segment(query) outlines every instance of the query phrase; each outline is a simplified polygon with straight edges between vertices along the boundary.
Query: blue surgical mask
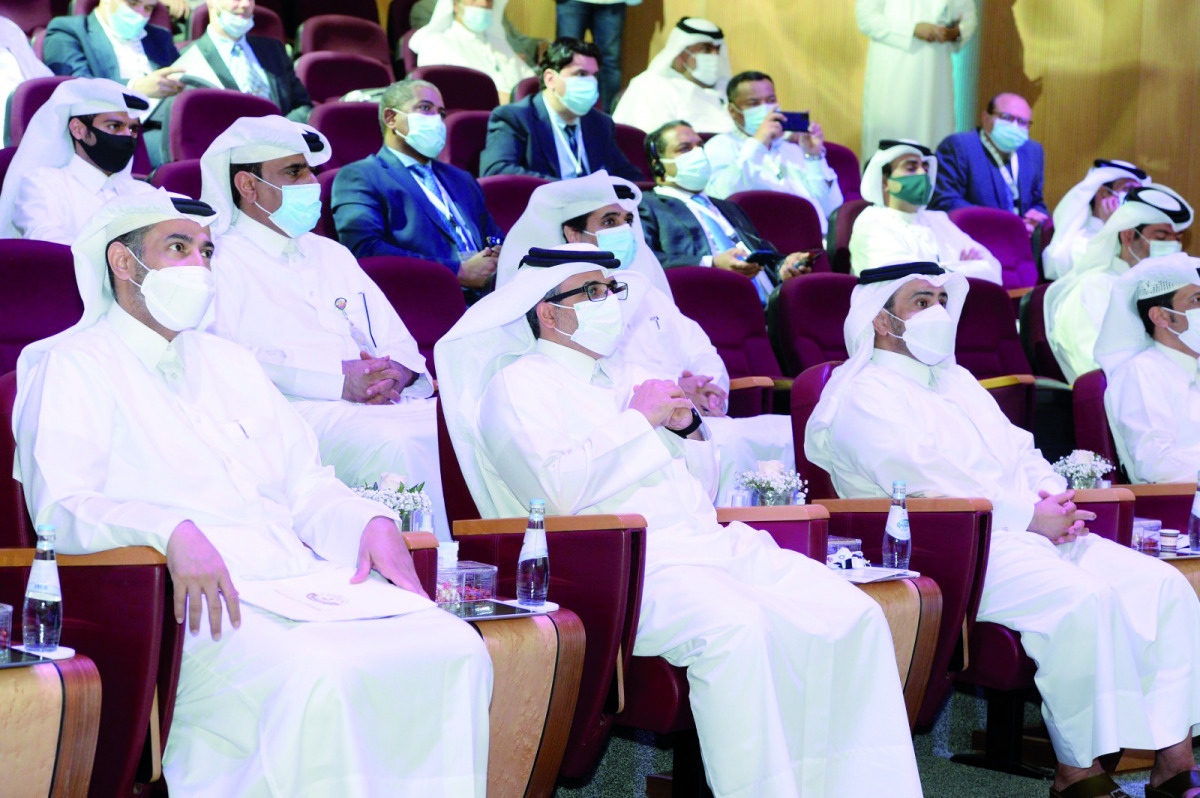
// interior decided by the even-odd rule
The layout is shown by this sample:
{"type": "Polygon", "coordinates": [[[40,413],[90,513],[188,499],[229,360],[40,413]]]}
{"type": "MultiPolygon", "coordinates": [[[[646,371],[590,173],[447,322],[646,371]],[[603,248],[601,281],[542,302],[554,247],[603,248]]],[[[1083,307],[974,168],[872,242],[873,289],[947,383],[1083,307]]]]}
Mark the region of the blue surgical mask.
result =
{"type": "Polygon", "coordinates": [[[235,40],[239,40],[247,34],[254,26],[254,20],[252,15],[248,17],[244,17],[222,9],[219,13],[217,19],[220,26],[225,32],[235,40]]]}
{"type": "MultiPolygon", "coordinates": [[[[320,187],[317,183],[283,186],[277,186],[256,176],[258,180],[280,190],[282,195],[280,207],[269,216],[271,222],[291,238],[296,238],[311,231],[320,219],[321,213],[320,187]]],[[[255,206],[266,212],[262,206],[255,202],[255,206]]]]}
{"type": "Polygon", "coordinates": [[[565,90],[562,100],[567,109],[578,116],[582,116],[588,113],[595,105],[599,97],[598,80],[593,76],[578,75],[564,78],[565,90]]]}
{"type": "Polygon", "coordinates": [[[772,114],[776,111],[776,106],[771,104],[762,104],[743,110],[743,129],[746,134],[750,136],[755,136],[763,122],[772,114]]]}
{"type": "Polygon", "coordinates": [[[989,137],[995,146],[1003,152],[1011,153],[1023,146],[1029,140],[1029,132],[1023,127],[1015,123],[1002,119],[996,119],[989,137]]]}
{"type": "Polygon", "coordinates": [[[632,265],[637,252],[637,242],[634,235],[633,228],[628,224],[616,227],[603,229],[593,234],[597,241],[597,246],[599,250],[612,252],[615,258],[620,262],[621,268],[627,268],[632,265]]]}
{"type": "Polygon", "coordinates": [[[149,21],[148,17],[144,17],[123,2],[119,2],[116,8],[109,18],[109,25],[117,37],[123,40],[133,40],[141,36],[149,21]]]}
{"type": "Polygon", "coordinates": [[[436,158],[445,146],[447,135],[445,123],[440,114],[405,113],[397,109],[393,109],[398,114],[406,115],[409,132],[404,136],[397,131],[397,135],[404,139],[412,148],[422,155],[428,158],[436,158]]]}
{"type": "Polygon", "coordinates": [[[469,30],[475,33],[480,34],[486,31],[491,27],[493,20],[493,9],[474,6],[464,6],[462,10],[462,24],[469,30]]]}
{"type": "Polygon", "coordinates": [[[703,191],[711,177],[712,167],[705,150],[701,147],[695,147],[674,159],[662,159],[663,163],[675,163],[676,173],[673,177],[667,177],[680,187],[688,191],[697,192],[703,191]]]}

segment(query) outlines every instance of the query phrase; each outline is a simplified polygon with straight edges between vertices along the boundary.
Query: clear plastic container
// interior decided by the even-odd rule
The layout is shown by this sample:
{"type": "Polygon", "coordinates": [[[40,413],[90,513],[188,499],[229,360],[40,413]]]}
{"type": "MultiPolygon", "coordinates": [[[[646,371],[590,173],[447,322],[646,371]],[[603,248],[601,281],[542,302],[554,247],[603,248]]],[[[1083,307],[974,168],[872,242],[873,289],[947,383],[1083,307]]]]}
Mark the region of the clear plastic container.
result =
{"type": "Polygon", "coordinates": [[[439,569],[437,573],[435,601],[439,604],[455,604],[468,601],[494,598],[497,570],[497,566],[471,561],[459,561],[454,568],[439,569]]]}

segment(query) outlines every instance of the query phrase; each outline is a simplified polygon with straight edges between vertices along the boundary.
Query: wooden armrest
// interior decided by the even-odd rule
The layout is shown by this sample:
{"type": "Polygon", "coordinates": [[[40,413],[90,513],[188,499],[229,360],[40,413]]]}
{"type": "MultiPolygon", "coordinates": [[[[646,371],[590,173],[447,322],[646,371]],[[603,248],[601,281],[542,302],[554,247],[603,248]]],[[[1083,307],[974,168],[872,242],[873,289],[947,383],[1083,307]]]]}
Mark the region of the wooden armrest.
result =
{"type": "MultiPolygon", "coordinates": [[[[927,513],[972,512],[991,512],[993,508],[988,500],[980,498],[907,498],[908,512],[927,513]]],[[[824,506],[832,513],[847,512],[866,512],[887,513],[891,500],[883,497],[871,499],[817,499],[813,502],[824,506]]]]}
{"type": "Polygon", "coordinates": [[[774,381],[772,378],[763,376],[750,376],[744,377],[734,378],[730,380],[730,391],[741,390],[753,388],[770,388],[774,387],[774,381]]]}
{"type": "Polygon", "coordinates": [[[1008,289],[1007,293],[1011,299],[1019,299],[1032,291],[1034,287],[1024,287],[1020,288],[1008,289]]]}
{"type": "Polygon", "coordinates": [[[1009,375],[979,380],[981,386],[988,390],[1022,384],[1032,385],[1036,381],[1034,375],[1022,374],[1009,375]]]}
{"type": "MultiPolygon", "coordinates": [[[[545,517],[545,526],[548,533],[603,530],[610,529],[645,529],[646,522],[643,516],[636,514],[601,514],[597,515],[552,516],[545,517]]],[[[528,519],[524,517],[515,518],[459,520],[453,523],[453,536],[457,538],[463,536],[523,533],[527,526],[528,519]]]]}
{"type": "Polygon", "coordinates": [[[829,510],[823,506],[816,504],[806,504],[791,506],[772,506],[726,507],[717,509],[718,521],[723,524],[735,521],[747,523],[773,521],[799,521],[829,519],[829,510]]]}
{"type": "Polygon", "coordinates": [[[1133,494],[1135,498],[1163,496],[1193,496],[1196,491],[1196,482],[1185,482],[1183,483],[1160,483],[1117,485],[1112,487],[1127,490],[1133,494]]]}
{"type": "Polygon", "coordinates": [[[434,534],[429,532],[404,532],[402,534],[407,548],[410,552],[419,550],[430,549],[436,549],[438,546],[438,540],[434,534]]]}
{"type": "Polygon", "coordinates": [[[791,391],[794,380],[790,378],[774,378],[773,385],[774,389],[778,391],[791,391]]]}
{"type": "MultiPolygon", "coordinates": [[[[132,546],[112,549],[85,555],[57,555],[58,564],[63,567],[96,566],[156,565],[166,563],[166,557],[153,548],[144,546],[132,546]]],[[[32,564],[35,552],[34,548],[0,549],[0,567],[28,567],[32,564]]]]}
{"type": "Polygon", "coordinates": [[[1131,502],[1135,500],[1134,494],[1126,487],[1115,487],[1104,489],[1084,489],[1076,490],[1074,501],[1078,503],[1098,503],[1131,502]]]}

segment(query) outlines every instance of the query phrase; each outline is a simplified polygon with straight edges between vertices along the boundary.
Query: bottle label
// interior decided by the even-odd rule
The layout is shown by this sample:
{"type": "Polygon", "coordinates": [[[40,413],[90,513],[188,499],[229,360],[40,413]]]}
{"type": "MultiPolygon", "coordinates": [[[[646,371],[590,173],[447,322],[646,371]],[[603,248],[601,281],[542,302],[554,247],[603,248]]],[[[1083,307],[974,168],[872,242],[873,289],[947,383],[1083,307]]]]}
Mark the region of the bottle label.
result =
{"type": "Polygon", "coordinates": [[[61,591],[58,572],[55,561],[43,560],[35,560],[32,565],[26,594],[26,598],[48,601],[61,601],[61,591]]]}
{"type": "Polygon", "coordinates": [[[890,506],[888,514],[885,529],[887,534],[899,540],[905,541],[909,540],[911,536],[908,517],[905,509],[897,506],[890,506]]]}
{"type": "Polygon", "coordinates": [[[534,529],[527,529],[519,556],[518,561],[522,561],[544,557],[548,557],[547,544],[544,530],[534,529]]]}

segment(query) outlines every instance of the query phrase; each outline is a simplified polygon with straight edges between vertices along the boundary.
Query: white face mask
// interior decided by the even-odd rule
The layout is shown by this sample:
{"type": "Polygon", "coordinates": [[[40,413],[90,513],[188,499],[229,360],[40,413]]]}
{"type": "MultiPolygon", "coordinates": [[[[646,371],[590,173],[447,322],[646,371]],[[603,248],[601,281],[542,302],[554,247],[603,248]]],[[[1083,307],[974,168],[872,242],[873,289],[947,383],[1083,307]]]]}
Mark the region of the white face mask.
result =
{"type": "Polygon", "coordinates": [[[905,332],[901,335],[890,334],[903,340],[911,354],[919,361],[930,366],[938,365],[954,354],[956,339],[956,323],[943,306],[939,304],[923,310],[905,320],[885,310],[890,315],[905,325],[905,332]]]}
{"type": "Polygon", "coordinates": [[[140,289],[150,315],[160,324],[170,330],[177,332],[195,328],[203,318],[213,299],[215,287],[210,269],[202,266],[176,266],[159,269],[150,269],[134,254],[135,260],[148,270],[140,284],[134,282],[140,289]]]}
{"type": "Polygon", "coordinates": [[[489,8],[473,6],[464,6],[462,10],[462,24],[469,30],[480,35],[485,32],[491,27],[493,19],[493,9],[489,8]]]}
{"type": "Polygon", "coordinates": [[[1181,332],[1168,328],[1171,332],[1175,334],[1186,347],[1195,353],[1200,354],[1200,308],[1194,308],[1184,312],[1177,311],[1170,308],[1163,307],[1162,309],[1172,314],[1185,316],[1189,327],[1181,332]]]}
{"type": "Polygon", "coordinates": [[[617,296],[611,294],[602,301],[597,302],[584,300],[572,306],[555,304],[555,306],[574,310],[577,318],[577,330],[569,336],[570,340],[603,357],[607,357],[615,351],[623,329],[623,319],[620,301],[617,296]]]}
{"type": "Polygon", "coordinates": [[[1137,235],[1143,239],[1148,245],[1148,254],[1146,259],[1139,258],[1138,262],[1150,258],[1157,258],[1182,252],[1182,242],[1173,240],[1151,240],[1146,238],[1140,231],[1137,235]]]}
{"type": "Polygon", "coordinates": [[[223,9],[218,12],[217,19],[219,24],[224,31],[235,40],[239,40],[251,31],[254,26],[254,16],[244,17],[223,9]]]}
{"type": "Polygon", "coordinates": [[[696,81],[711,88],[717,82],[719,74],[719,55],[712,53],[693,53],[694,65],[689,71],[692,78],[696,81]]]}
{"type": "Polygon", "coordinates": [[[627,268],[631,266],[637,253],[637,244],[632,226],[627,223],[616,227],[603,229],[595,233],[588,233],[596,238],[598,249],[611,252],[620,263],[620,268],[627,268]]]}
{"type": "Polygon", "coordinates": [[[673,177],[668,176],[676,185],[688,191],[697,192],[704,190],[711,176],[712,170],[711,164],[704,148],[699,146],[672,159],[662,159],[663,163],[675,163],[676,173],[673,177]]]}

